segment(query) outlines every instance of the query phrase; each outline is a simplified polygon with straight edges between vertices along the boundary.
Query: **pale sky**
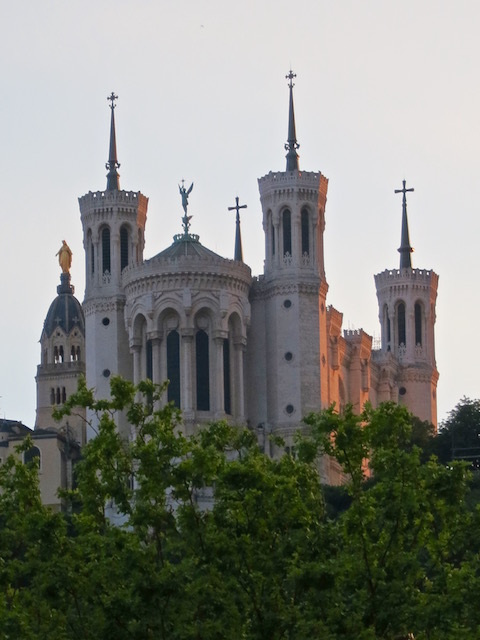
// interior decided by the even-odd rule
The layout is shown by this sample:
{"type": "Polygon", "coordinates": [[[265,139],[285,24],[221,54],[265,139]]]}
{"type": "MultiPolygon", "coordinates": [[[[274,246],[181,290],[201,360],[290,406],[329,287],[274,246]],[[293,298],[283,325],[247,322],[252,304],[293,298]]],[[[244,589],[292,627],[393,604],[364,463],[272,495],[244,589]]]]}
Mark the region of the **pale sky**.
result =
{"type": "Polygon", "coordinates": [[[139,190],[149,198],[145,255],[147,259],[169,245],[181,228],[182,209],[177,187],[182,178],[195,184],[189,203],[193,233],[199,233],[202,244],[227,257],[233,257],[235,225],[231,207],[237,195],[248,208],[242,211],[243,256],[255,275],[262,272],[264,247],[257,179],[270,171],[285,170],[288,104],[287,73],[291,67],[297,75],[294,95],[301,170],[320,171],[329,178],[325,239],[325,262],[329,291],[327,301],[344,314],[344,329],[361,328],[376,338],[380,332],[373,274],[399,266],[401,196],[393,194],[404,178],[415,191],[407,197],[413,267],[433,269],[440,275],[436,330],[439,421],[465,396],[480,398],[478,371],[480,343],[469,330],[479,311],[479,256],[480,98],[478,68],[480,57],[480,4],[475,0],[296,0],[174,0],[0,0],[0,51],[2,59],[0,173],[2,183],[0,251],[1,287],[0,342],[1,346],[0,415],[34,425],[36,400],[35,374],[40,358],[39,340],[47,310],[55,296],[61,270],[55,255],[65,238],[73,251],[72,280],[80,302],[84,294],[84,253],[77,197],[105,188],[110,114],[106,97],[113,91],[119,96],[116,117],[121,189],[139,190]]]}

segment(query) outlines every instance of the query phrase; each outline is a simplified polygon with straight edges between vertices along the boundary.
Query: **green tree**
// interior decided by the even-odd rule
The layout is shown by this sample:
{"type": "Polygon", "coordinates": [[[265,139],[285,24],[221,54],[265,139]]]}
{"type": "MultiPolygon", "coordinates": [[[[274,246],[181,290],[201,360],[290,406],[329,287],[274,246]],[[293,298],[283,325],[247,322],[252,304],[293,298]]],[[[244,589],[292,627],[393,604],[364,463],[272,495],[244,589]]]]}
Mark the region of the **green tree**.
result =
{"type": "Polygon", "coordinates": [[[447,419],[441,423],[438,434],[430,443],[429,453],[435,454],[441,462],[446,463],[454,459],[462,459],[469,462],[473,469],[480,469],[480,400],[474,400],[464,397],[448,415],[447,419]]]}
{"type": "Polygon", "coordinates": [[[71,507],[67,514],[52,513],[41,505],[34,461],[29,466],[12,457],[0,471],[0,627],[4,638],[103,639],[164,639],[183,640],[371,639],[400,640],[414,632],[416,639],[478,638],[480,616],[477,612],[480,538],[478,510],[468,507],[469,473],[464,464],[442,465],[434,460],[422,465],[410,414],[392,403],[356,416],[349,407],[341,417],[331,409],[308,417],[310,435],[297,443],[298,457],[285,456],[275,461],[261,454],[253,434],[221,422],[202,428],[195,437],[185,437],[179,428],[180,414],[170,405],[154,412],[161,390],[148,381],[136,386],[114,377],[111,400],[96,400],[83,383],[61,411],[68,414],[81,404],[94,413],[98,434],[85,448],[76,472],[77,488],[66,495],[71,507]],[[332,519],[327,512],[317,469],[319,455],[333,456],[344,470],[348,498],[332,519]],[[116,412],[123,412],[132,426],[133,437],[127,441],[120,437],[114,423],[116,412]]]}

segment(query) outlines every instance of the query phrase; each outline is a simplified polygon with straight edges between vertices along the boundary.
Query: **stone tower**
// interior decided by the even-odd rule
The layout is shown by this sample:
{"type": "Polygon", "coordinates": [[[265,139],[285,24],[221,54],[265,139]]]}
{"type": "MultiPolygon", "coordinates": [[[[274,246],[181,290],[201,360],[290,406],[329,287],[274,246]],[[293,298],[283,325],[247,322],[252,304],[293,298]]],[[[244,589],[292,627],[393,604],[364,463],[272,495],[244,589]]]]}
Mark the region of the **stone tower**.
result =
{"type": "Polygon", "coordinates": [[[328,287],[325,277],[323,239],[328,181],[320,172],[300,171],[295,123],[293,93],[293,79],[296,75],[291,72],[287,75],[289,90],[289,110],[286,170],[268,174],[258,180],[263,217],[263,226],[265,237],[265,253],[264,274],[254,282],[252,301],[252,328],[249,338],[250,403],[249,412],[256,424],[262,424],[268,431],[282,436],[288,444],[306,414],[328,404],[327,321],[326,298],[328,287]]]}
{"type": "Polygon", "coordinates": [[[37,404],[35,429],[56,429],[63,432],[68,425],[73,432],[69,434],[81,447],[85,442],[85,420],[81,409],[74,415],[65,417],[59,424],[52,419],[52,409],[63,404],[72,393],[76,392],[79,378],[85,374],[85,322],[81,305],[74,295],[74,288],[70,283],[70,272],[64,271],[61,275],[61,283],[57,288],[58,295],[51,304],[46,317],[40,340],[41,348],[41,361],[37,369],[37,404]]]}
{"type": "Polygon", "coordinates": [[[387,270],[375,276],[375,280],[379,309],[379,318],[381,326],[381,353],[377,361],[381,368],[384,384],[380,383],[378,401],[392,400],[407,405],[410,411],[422,419],[437,425],[437,414],[436,391],[438,376],[436,365],[434,328],[436,317],[436,302],[438,282],[438,275],[432,270],[412,268],[411,255],[413,250],[410,244],[407,214],[406,193],[414,189],[407,189],[403,180],[403,188],[395,192],[403,194],[401,244],[399,269],[387,270]]]}
{"type": "Polygon", "coordinates": [[[117,97],[113,92],[109,97],[111,112],[109,159],[106,165],[108,170],[106,190],[91,192],[79,198],[86,262],[86,282],[84,308],[86,328],[86,373],[87,385],[95,388],[98,397],[109,397],[111,374],[118,374],[128,379],[133,379],[132,361],[124,319],[125,296],[122,284],[122,272],[128,265],[143,263],[144,236],[147,213],[148,199],[139,192],[121,190],[119,182],[114,111],[117,97]]]}

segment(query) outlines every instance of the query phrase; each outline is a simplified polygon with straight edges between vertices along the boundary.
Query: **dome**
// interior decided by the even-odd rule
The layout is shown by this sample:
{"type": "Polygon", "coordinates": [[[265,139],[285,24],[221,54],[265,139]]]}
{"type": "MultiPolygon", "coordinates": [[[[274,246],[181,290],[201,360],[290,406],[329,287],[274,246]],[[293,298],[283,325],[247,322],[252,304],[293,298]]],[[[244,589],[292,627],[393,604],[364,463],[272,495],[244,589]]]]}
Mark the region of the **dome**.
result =
{"type": "Polygon", "coordinates": [[[203,258],[224,259],[220,255],[208,249],[201,244],[197,235],[191,234],[181,234],[175,236],[173,244],[149,260],[153,260],[167,258],[173,259],[188,256],[203,258]]]}
{"type": "Polygon", "coordinates": [[[49,338],[59,326],[67,335],[76,327],[84,337],[85,333],[85,322],[82,307],[80,303],[73,294],[75,289],[70,284],[70,273],[61,273],[61,283],[57,288],[58,295],[51,304],[44,323],[44,332],[49,338]]]}

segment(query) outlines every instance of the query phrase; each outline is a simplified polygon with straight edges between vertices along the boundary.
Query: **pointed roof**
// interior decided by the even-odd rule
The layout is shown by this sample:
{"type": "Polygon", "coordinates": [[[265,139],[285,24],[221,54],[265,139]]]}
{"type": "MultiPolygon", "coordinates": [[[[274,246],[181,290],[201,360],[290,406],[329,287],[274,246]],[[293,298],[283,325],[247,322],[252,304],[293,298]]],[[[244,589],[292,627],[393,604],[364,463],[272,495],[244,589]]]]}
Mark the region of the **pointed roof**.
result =
{"type": "Polygon", "coordinates": [[[293,80],[296,76],[291,69],[286,77],[289,82],[289,112],[288,135],[288,140],[284,147],[287,152],[286,159],[287,160],[286,167],[287,171],[299,170],[299,157],[297,151],[300,145],[297,143],[296,134],[293,96],[293,87],[294,85],[293,80]]]}
{"type": "Polygon", "coordinates": [[[413,188],[407,189],[405,180],[403,180],[403,187],[399,190],[395,190],[395,193],[403,193],[402,212],[401,246],[397,249],[400,254],[400,269],[408,268],[412,268],[411,254],[414,250],[410,244],[408,222],[407,214],[406,193],[415,191],[413,188]]]}
{"type": "Polygon", "coordinates": [[[107,100],[111,102],[110,109],[111,107],[110,147],[109,145],[109,159],[106,165],[108,171],[107,178],[107,184],[106,191],[120,190],[119,177],[120,177],[117,170],[120,166],[117,160],[117,158],[115,124],[114,114],[115,104],[115,100],[119,98],[113,91],[107,100]]]}

